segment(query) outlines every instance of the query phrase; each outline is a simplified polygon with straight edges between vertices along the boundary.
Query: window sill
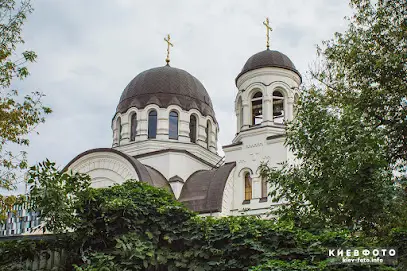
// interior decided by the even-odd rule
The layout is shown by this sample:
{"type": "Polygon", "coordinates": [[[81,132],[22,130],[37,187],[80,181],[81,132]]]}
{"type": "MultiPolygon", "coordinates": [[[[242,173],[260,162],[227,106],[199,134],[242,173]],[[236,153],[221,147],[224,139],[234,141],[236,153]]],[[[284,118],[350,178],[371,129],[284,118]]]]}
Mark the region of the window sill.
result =
{"type": "Polygon", "coordinates": [[[250,204],[250,200],[245,200],[241,203],[244,204],[250,204]]]}
{"type": "Polygon", "coordinates": [[[259,203],[263,202],[267,202],[268,198],[267,197],[263,197],[259,199],[259,203]]]}

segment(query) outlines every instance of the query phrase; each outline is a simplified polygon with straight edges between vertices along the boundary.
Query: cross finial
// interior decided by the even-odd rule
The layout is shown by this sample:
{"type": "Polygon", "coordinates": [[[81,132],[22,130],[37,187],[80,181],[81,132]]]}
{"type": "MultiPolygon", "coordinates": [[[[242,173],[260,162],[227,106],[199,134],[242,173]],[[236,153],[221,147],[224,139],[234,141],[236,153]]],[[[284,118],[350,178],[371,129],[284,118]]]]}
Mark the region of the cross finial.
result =
{"type": "Polygon", "coordinates": [[[168,66],[170,61],[170,60],[169,56],[170,58],[170,46],[173,47],[173,45],[170,41],[170,34],[168,34],[166,38],[163,39],[167,42],[167,53],[166,62],[168,66]]]}
{"type": "Polygon", "coordinates": [[[267,48],[268,50],[270,46],[269,43],[269,32],[272,31],[273,31],[273,30],[270,25],[269,22],[269,18],[267,17],[265,22],[263,22],[263,24],[266,28],[267,34],[266,38],[267,37],[267,48]]]}

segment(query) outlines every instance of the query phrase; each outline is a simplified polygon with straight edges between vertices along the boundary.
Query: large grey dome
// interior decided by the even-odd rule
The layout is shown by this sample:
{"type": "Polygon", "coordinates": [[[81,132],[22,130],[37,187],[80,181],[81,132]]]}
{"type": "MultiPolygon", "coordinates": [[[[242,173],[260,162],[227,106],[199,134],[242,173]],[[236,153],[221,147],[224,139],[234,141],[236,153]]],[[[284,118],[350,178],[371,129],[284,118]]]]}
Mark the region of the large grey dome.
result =
{"type": "Polygon", "coordinates": [[[126,112],[131,107],[136,107],[140,110],[150,104],[155,104],[162,108],[166,108],[170,105],[177,105],[185,110],[196,109],[205,116],[210,116],[216,121],[214,112],[211,100],[206,90],[200,81],[186,71],[168,66],[164,66],[147,70],[137,75],[126,87],[122,94],[116,111],[122,113],[126,112]]]}
{"type": "Polygon", "coordinates": [[[301,77],[300,73],[298,71],[295,67],[292,61],[284,54],[280,52],[272,50],[264,50],[250,57],[246,62],[242,70],[236,78],[236,83],[240,76],[249,71],[261,68],[268,67],[274,67],[281,68],[293,71],[301,77]]]}

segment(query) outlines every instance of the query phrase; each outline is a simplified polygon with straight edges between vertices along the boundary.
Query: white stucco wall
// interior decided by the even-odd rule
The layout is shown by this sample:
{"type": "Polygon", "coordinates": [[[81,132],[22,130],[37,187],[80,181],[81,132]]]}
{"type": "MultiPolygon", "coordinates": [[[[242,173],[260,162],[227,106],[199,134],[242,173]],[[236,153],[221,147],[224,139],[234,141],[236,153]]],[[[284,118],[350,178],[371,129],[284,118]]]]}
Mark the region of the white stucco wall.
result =
{"type": "MultiPolygon", "coordinates": [[[[256,214],[266,212],[272,204],[270,196],[266,202],[261,202],[261,191],[262,187],[260,174],[258,170],[259,167],[262,162],[267,162],[269,166],[273,166],[278,167],[280,163],[287,159],[287,150],[284,144],[284,138],[281,138],[266,140],[267,134],[266,128],[262,128],[257,135],[253,135],[249,137],[244,137],[241,145],[236,146],[225,149],[226,158],[226,162],[236,161],[236,167],[233,173],[233,179],[231,195],[227,196],[233,199],[230,204],[230,215],[239,215],[246,209],[250,209],[246,214],[256,214]],[[247,171],[251,174],[252,182],[252,198],[249,204],[243,204],[245,192],[245,183],[244,176],[247,171]]],[[[270,192],[270,187],[267,188],[270,192]]]]}

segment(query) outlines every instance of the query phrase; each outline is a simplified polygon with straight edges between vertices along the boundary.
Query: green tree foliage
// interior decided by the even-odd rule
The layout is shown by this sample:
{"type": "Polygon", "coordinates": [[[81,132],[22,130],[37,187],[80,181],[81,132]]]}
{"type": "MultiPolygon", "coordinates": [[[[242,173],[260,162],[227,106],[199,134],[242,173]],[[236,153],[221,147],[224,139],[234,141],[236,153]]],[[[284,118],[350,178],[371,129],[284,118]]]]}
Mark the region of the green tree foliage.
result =
{"type": "Polygon", "coordinates": [[[407,22],[407,2],[403,0],[351,0],[351,5],[355,8],[356,12],[350,20],[350,25],[345,33],[336,33],[334,39],[324,42],[324,49],[319,48],[319,52],[324,58],[322,69],[314,73],[315,78],[327,87],[326,95],[331,105],[342,107],[350,104],[366,125],[381,130],[387,135],[385,143],[388,159],[395,164],[400,163],[406,166],[407,154],[407,22]]]}
{"type": "Polygon", "coordinates": [[[79,173],[69,174],[66,172],[62,172],[55,167],[55,163],[46,160],[36,165],[31,167],[28,173],[28,178],[27,182],[30,186],[29,200],[32,204],[31,208],[42,215],[43,231],[47,231],[55,233],[60,233],[65,232],[75,226],[78,221],[78,217],[74,215],[79,201],[81,200],[78,196],[86,192],[90,185],[90,178],[88,175],[79,173]]]}
{"type": "Polygon", "coordinates": [[[304,89],[298,105],[298,113],[296,119],[288,125],[286,143],[299,160],[294,164],[285,164],[279,169],[273,169],[263,166],[262,171],[278,189],[271,194],[277,200],[287,200],[288,203],[278,210],[282,218],[297,219],[303,226],[327,225],[384,234],[394,225],[406,225],[406,196],[403,190],[406,186],[407,164],[406,146],[407,134],[407,2],[403,0],[386,1],[352,0],[351,4],[356,12],[349,20],[349,28],[343,33],[336,33],[333,39],[325,42],[319,52],[322,59],[320,68],[313,72],[314,84],[308,88],[304,89]]]}
{"type": "MultiPolygon", "coordinates": [[[[327,247],[341,247],[394,246],[400,248],[398,252],[407,255],[401,242],[407,237],[406,231],[396,231],[389,238],[375,239],[352,236],[348,230],[328,231],[324,230],[311,232],[297,228],[293,223],[279,223],[254,217],[225,217],[221,218],[201,217],[187,209],[165,190],[152,187],[142,182],[130,181],[108,188],[93,189],[89,187],[89,180],[87,176],[81,175],[68,176],[55,170],[54,164],[47,161],[30,170],[30,180],[34,180],[32,194],[35,199],[34,210],[41,212],[41,217],[46,228],[55,230],[60,233],[44,240],[24,240],[0,242],[0,270],[18,270],[26,261],[42,254],[63,249],[66,256],[60,270],[92,271],[97,270],[113,271],[128,270],[248,270],[253,266],[254,270],[384,270],[379,266],[349,268],[345,266],[330,265],[331,260],[327,258],[327,247]],[[61,215],[55,214],[54,209],[61,213],[61,215]]],[[[398,270],[393,267],[386,270],[398,270]]]]}
{"type": "Polygon", "coordinates": [[[22,148],[29,145],[29,141],[27,135],[35,129],[39,123],[44,122],[44,116],[52,111],[49,108],[42,105],[41,100],[43,94],[36,92],[22,96],[23,91],[14,89],[12,84],[15,79],[21,80],[25,78],[29,75],[27,64],[34,62],[37,56],[33,51],[24,50],[20,53],[24,41],[22,37],[22,27],[27,15],[33,11],[29,0],[23,0],[19,1],[11,0],[0,0],[0,188],[13,189],[15,182],[20,176],[21,170],[27,168],[26,151],[10,151],[17,148],[11,146],[19,146],[22,148]]]}

